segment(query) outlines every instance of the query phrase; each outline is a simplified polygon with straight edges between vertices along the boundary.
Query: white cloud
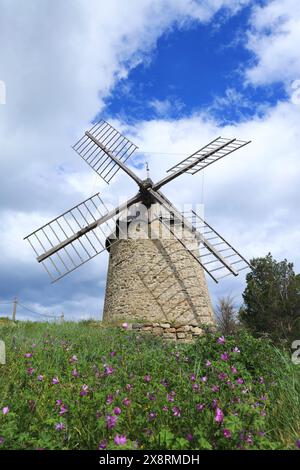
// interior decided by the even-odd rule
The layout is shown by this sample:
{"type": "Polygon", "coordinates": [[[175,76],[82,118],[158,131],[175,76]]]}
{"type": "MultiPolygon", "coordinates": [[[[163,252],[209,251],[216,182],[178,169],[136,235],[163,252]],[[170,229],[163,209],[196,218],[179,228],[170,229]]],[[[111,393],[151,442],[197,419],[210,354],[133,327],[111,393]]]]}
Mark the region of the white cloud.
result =
{"type": "Polygon", "coordinates": [[[250,22],[251,26],[251,30],[248,34],[248,42],[247,47],[255,54],[256,64],[251,67],[246,73],[246,79],[251,83],[255,85],[263,85],[281,81],[289,82],[300,78],[300,56],[299,52],[300,36],[300,2],[297,0],[271,0],[263,6],[256,6],[253,11],[252,17],[250,22]]]}

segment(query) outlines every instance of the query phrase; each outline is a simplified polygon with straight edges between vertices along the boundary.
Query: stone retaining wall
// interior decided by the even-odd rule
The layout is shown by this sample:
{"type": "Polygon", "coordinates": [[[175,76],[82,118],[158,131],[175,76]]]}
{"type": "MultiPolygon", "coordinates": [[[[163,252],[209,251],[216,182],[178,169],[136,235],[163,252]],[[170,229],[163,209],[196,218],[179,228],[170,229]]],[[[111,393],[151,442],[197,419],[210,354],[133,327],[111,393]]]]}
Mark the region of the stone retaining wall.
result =
{"type": "Polygon", "coordinates": [[[139,332],[146,333],[150,333],[154,335],[158,336],[165,340],[170,341],[175,341],[179,343],[187,343],[191,342],[200,336],[204,334],[204,330],[201,327],[193,325],[172,325],[169,323],[158,323],[134,323],[128,326],[129,328],[139,332]]]}

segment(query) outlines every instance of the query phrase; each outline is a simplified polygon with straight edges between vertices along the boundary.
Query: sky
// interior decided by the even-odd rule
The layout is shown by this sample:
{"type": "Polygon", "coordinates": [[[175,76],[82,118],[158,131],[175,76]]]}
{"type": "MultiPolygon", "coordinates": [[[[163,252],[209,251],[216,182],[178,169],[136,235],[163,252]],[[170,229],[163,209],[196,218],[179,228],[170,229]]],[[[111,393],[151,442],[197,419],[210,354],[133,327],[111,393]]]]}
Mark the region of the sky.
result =
{"type": "MultiPolygon", "coordinates": [[[[136,193],[136,186],[121,171],[108,187],[70,147],[96,119],[105,118],[139,146],[138,152],[129,164],[142,178],[146,176],[144,164],[148,160],[152,180],[163,178],[166,170],[219,135],[251,140],[251,144],[194,175],[184,175],[165,187],[165,193],[175,204],[204,203],[205,219],[248,259],[265,255],[270,251],[276,259],[293,261],[296,272],[300,271],[299,236],[300,174],[299,153],[300,129],[300,4],[298,0],[135,0],[126,3],[120,0],[0,0],[0,217],[0,314],[10,314],[11,305],[3,303],[17,296],[24,307],[19,307],[18,318],[38,319],[38,314],[64,314],[67,319],[101,318],[108,260],[107,253],[102,254],[59,282],[52,285],[23,238],[30,232],[98,191],[108,204],[126,199],[136,193]]],[[[227,279],[217,285],[207,280],[213,303],[226,294],[233,296],[237,305],[241,304],[246,275],[227,279]]]]}

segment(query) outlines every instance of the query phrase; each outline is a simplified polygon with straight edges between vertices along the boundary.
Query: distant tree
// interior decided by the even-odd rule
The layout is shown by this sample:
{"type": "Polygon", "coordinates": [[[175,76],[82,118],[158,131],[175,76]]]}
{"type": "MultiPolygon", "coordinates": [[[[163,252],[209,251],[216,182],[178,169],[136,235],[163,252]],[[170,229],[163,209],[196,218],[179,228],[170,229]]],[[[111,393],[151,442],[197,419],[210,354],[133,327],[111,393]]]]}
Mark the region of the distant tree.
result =
{"type": "Polygon", "coordinates": [[[270,253],[266,256],[250,260],[253,267],[251,272],[247,274],[246,280],[247,284],[243,294],[244,304],[240,310],[239,314],[239,318],[242,323],[249,328],[252,333],[258,335],[267,334],[275,341],[285,340],[290,342],[296,339],[300,339],[300,274],[296,275],[293,268],[293,264],[285,260],[277,262],[270,253]]]}
{"type": "Polygon", "coordinates": [[[233,298],[230,296],[225,296],[227,297],[222,297],[218,299],[218,303],[216,309],[216,315],[217,323],[223,335],[231,335],[235,333],[237,329],[237,310],[235,306],[233,298]]]}

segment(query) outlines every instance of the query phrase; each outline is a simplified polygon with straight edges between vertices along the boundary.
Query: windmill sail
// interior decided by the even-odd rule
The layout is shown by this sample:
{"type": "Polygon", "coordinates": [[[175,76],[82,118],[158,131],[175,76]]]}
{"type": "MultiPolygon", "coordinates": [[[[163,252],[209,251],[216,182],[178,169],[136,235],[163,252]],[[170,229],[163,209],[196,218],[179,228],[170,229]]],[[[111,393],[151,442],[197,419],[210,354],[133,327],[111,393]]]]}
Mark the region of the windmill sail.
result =
{"type": "Polygon", "coordinates": [[[96,256],[106,249],[105,241],[108,235],[115,230],[115,219],[111,217],[101,225],[97,224],[98,220],[110,214],[107,208],[98,193],[97,193],[51,221],[26,237],[26,238],[35,252],[38,260],[44,267],[53,281],[55,281],[59,279],[96,256]],[[87,231],[85,229],[90,226],[95,227],[87,231]]]}
{"type": "Polygon", "coordinates": [[[110,155],[124,164],[138,147],[103,119],[97,123],[88,131],[84,135],[72,148],[76,151],[103,180],[108,184],[120,169],[120,166],[112,159],[110,155]]]}

